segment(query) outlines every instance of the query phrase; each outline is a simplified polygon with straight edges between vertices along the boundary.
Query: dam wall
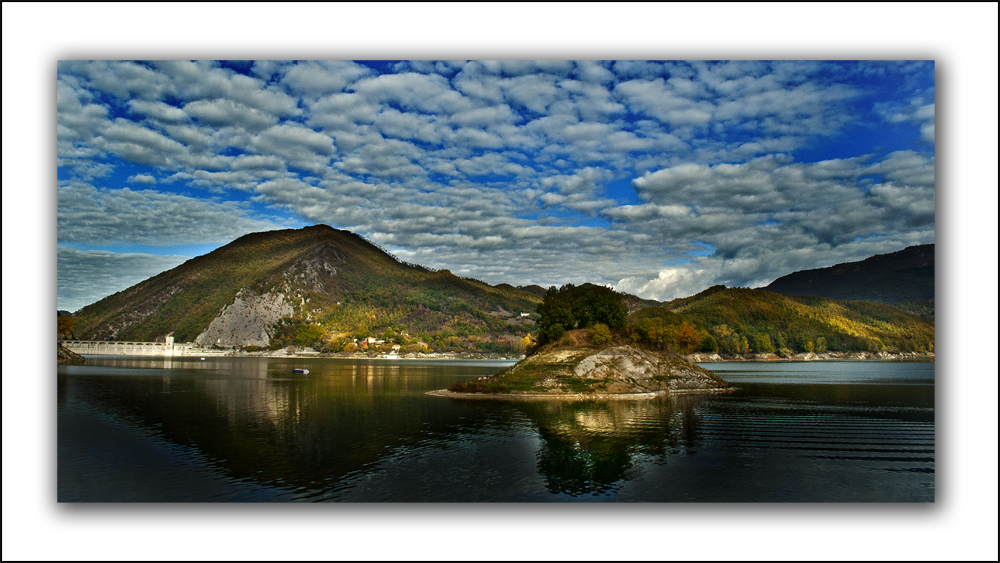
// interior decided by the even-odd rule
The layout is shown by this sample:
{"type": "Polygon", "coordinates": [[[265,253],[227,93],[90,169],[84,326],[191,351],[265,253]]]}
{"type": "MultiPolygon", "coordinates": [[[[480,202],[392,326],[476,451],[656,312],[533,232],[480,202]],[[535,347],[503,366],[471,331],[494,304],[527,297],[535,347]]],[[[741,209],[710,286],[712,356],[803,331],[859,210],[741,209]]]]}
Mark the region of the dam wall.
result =
{"type": "Polygon", "coordinates": [[[177,357],[188,356],[221,356],[227,354],[227,350],[203,348],[190,343],[175,343],[170,339],[166,342],[137,342],[115,341],[96,341],[62,340],[62,345],[75,353],[83,355],[110,355],[133,356],[177,357]]]}

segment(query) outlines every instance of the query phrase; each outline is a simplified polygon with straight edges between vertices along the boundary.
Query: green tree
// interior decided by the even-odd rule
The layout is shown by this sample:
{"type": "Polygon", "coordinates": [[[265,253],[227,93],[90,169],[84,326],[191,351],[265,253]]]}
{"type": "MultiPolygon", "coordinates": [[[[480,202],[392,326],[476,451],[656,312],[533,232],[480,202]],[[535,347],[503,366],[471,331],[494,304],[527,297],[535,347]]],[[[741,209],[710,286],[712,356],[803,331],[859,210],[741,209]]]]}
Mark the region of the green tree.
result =
{"type": "Polygon", "coordinates": [[[593,326],[591,336],[593,344],[598,345],[602,345],[610,341],[612,336],[610,329],[608,326],[602,323],[598,323],[593,326]]]}
{"type": "Polygon", "coordinates": [[[589,327],[599,323],[605,325],[610,329],[619,329],[625,326],[628,310],[619,294],[610,288],[591,285],[575,286],[567,284],[560,288],[550,287],[536,310],[539,316],[540,338],[542,342],[555,340],[563,331],[589,327]],[[561,330],[554,330],[558,324],[561,330]]]}
{"type": "Polygon", "coordinates": [[[294,343],[304,346],[310,345],[321,339],[324,333],[324,329],[321,325],[311,324],[302,324],[297,327],[294,343]]]}
{"type": "Polygon", "coordinates": [[[755,334],[753,337],[753,351],[758,353],[765,352],[774,352],[774,348],[770,336],[767,334],[755,334]]]}
{"type": "Polygon", "coordinates": [[[563,325],[559,323],[555,323],[539,331],[539,339],[543,342],[549,342],[557,340],[566,331],[563,325]]]}
{"type": "Polygon", "coordinates": [[[705,333],[700,344],[699,349],[700,352],[718,353],[719,349],[718,343],[714,337],[711,334],[705,333]]]}

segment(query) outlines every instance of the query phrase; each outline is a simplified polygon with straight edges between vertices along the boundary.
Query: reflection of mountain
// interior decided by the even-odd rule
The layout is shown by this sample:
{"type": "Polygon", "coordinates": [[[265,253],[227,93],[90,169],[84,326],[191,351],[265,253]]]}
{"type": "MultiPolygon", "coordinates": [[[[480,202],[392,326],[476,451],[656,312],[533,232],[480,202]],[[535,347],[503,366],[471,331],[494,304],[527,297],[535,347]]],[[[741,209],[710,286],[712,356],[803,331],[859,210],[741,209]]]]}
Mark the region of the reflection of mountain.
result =
{"type": "Polygon", "coordinates": [[[697,446],[698,419],[695,408],[705,397],[686,395],[647,401],[569,402],[528,403],[521,405],[539,430],[544,443],[538,453],[538,470],[545,477],[547,487],[551,492],[573,495],[602,495],[610,492],[632,477],[633,466],[638,456],[661,456],[693,451],[697,446]]]}
{"type": "MultiPolygon", "coordinates": [[[[165,370],[160,378],[154,372],[162,360],[139,360],[127,369],[143,367],[144,376],[112,377],[105,375],[60,377],[60,406],[66,406],[67,396],[76,404],[107,413],[146,431],[153,431],[172,444],[192,448],[230,480],[286,489],[311,497],[335,490],[341,481],[390,455],[434,436],[450,437],[458,429],[472,432],[494,413],[483,413],[471,406],[439,402],[432,408],[421,408],[427,397],[407,390],[414,385],[429,386],[419,369],[409,365],[407,375],[400,375],[398,366],[326,363],[305,378],[292,377],[289,369],[279,364],[248,361],[244,367],[252,371],[203,368],[198,378],[183,370],[165,370]]],[[[454,367],[454,374],[490,373],[495,367],[454,367]]],[[[434,366],[434,373],[440,374],[443,368],[434,366]]]]}

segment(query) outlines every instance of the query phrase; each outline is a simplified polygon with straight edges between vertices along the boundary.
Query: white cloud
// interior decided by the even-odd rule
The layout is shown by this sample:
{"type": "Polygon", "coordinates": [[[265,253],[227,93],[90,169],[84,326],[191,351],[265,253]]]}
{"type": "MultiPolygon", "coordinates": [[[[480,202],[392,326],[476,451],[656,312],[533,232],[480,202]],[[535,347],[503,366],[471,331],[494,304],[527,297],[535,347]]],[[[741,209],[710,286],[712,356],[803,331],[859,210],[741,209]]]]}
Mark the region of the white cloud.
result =
{"type": "Polygon", "coordinates": [[[130,176],[127,181],[131,183],[137,183],[142,184],[153,185],[156,183],[156,179],[154,176],[143,174],[135,174],[137,175],[130,176]]]}
{"type": "Polygon", "coordinates": [[[281,79],[281,84],[294,94],[314,98],[342,91],[348,85],[361,78],[372,74],[371,70],[361,65],[348,61],[306,61],[290,67],[281,79]]]}
{"type": "Polygon", "coordinates": [[[424,112],[449,114],[468,110],[474,107],[470,101],[459,93],[451,89],[447,80],[440,76],[411,73],[384,75],[360,80],[352,85],[350,89],[371,101],[398,104],[404,109],[424,112]]]}
{"type": "Polygon", "coordinates": [[[167,122],[178,122],[188,120],[188,115],[184,110],[159,101],[135,100],[130,100],[128,104],[131,112],[142,114],[154,119],[167,122]]]}
{"type": "Polygon", "coordinates": [[[278,122],[276,116],[227,99],[215,99],[213,100],[200,100],[189,103],[184,106],[184,110],[187,114],[203,123],[217,127],[234,126],[241,127],[250,131],[260,131],[278,122]]]}
{"type": "Polygon", "coordinates": [[[331,157],[336,151],[332,138],[326,135],[297,124],[284,124],[271,127],[251,140],[250,147],[259,154],[281,158],[290,166],[319,174],[323,172],[329,163],[331,157]]]}
{"type": "Polygon", "coordinates": [[[914,123],[918,125],[921,133],[921,141],[933,145],[935,138],[935,105],[933,97],[934,94],[932,90],[910,100],[908,104],[888,103],[875,104],[875,111],[880,113],[885,121],[889,123],[914,123]]]}
{"type": "Polygon", "coordinates": [[[77,249],[60,246],[57,250],[57,309],[74,312],[88,305],[183,263],[190,257],[157,255],[137,253],[124,253],[77,249]]]}
{"type": "Polygon", "coordinates": [[[661,301],[692,295],[711,285],[718,275],[717,268],[696,268],[689,265],[664,268],[659,271],[655,278],[632,277],[619,280],[614,286],[615,290],[661,301]]]}
{"type": "Polygon", "coordinates": [[[652,81],[636,80],[620,83],[615,87],[615,91],[625,103],[636,111],[646,114],[674,127],[707,124],[712,118],[715,107],[710,101],[687,98],[678,92],[661,78],[652,81]]]}
{"type": "Polygon", "coordinates": [[[244,206],[236,202],[218,202],[151,190],[111,189],[99,189],[87,184],[75,182],[59,186],[57,194],[58,210],[58,238],[59,242],[105,245],[128,243],[161,246],[184,244],[227,243],[247,233],[282,228],[268,219],[255,218],[244,206]]]}

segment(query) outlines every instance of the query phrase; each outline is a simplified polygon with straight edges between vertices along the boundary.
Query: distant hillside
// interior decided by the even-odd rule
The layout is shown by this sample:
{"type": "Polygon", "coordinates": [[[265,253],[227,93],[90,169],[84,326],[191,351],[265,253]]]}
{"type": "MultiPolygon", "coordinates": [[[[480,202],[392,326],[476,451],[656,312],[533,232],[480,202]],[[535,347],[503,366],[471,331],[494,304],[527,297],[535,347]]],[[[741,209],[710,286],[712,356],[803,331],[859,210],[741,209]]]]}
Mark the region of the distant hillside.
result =
{"type": "Polygon", "coordinates": [[[402,262],[356,234],[321,225],[301,229],[253,233],[75,312],[77,336],[82,339],[153,341],[172,333],[177,342],[193,341],[224,346],[310,346],[336,351],[356,338],[374,337],[403,345],[429,344],[432,349],[510,352],[534,326],[530,318],[522,318],[520,313],[533,312],[541,297],[508,285],[496,286],[402,262]]]}
{"type": "Polygon", "coordinates": [[[935,335],[934,323],[890,305],[860,301],[841,301],[819,297],[786,295],[760,290],[715,286],[693,296],[667,302],[661,307],[646,308],[629,316],[628,326],[634,338],[641,342],[675,349],[684,353],[699,351],[735,354],[782,352],[789,353],[839,351],[933,352],[935,335]]]}
{"type": "Polygon", "coordinates": [[[861,261],[834,265],[830,267],[796,272],[779,278],[763,289],[773,292],[794,295],[808,295],[845,300],[862,300],[895,305],[919,315],[933,319],[935,288],[935,244],[908,247],[895,253],[877,255],[861,261]]]}

